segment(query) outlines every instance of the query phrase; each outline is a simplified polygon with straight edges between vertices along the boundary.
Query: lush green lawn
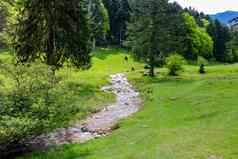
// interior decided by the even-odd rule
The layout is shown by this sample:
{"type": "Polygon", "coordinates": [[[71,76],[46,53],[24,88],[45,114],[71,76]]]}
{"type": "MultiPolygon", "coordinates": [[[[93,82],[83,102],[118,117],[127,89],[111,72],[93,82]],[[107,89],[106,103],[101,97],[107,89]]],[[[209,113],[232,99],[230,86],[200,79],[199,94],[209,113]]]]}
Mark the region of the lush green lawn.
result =
{"type": "MultiPolygon", "coordinates": [[[[79,85],[74,86],[73,89],[79,89],[75,92],[78,92],[78,105],[86,110],[90,109],[89,112],[93,112],[101,106],[105,106],[105,104],[112,102],[114,99],[114,95],[102,92],[100,89],[102,86],[107,85],[111,74],[121,72],[126,72],[131,70],[131,67],[142,68],[143,65],[135,61],[127,55],[124,50],[116,49],[99,49],[93,52],[94,56],[92,60],[92,67],[88,70],[76,70],[72,68],[64,68],[58,71],[58,74],[61,74],[67,77],[66,78],[65,81],[75,83],[79,85]],[[126,63],[125,59],[125,55],[129,57],[129,59],[126,63]]],[[[84,117],[86,113],[83,112],[84,117]]]]}
{"type": "MultiPolygon", "coordinates": [[[[90,70],[77,72],[73,70],[64,69],[59,72],[65,74],[68,70],[70,75],[69,80],[78,81],[82,86],[89,85],[84,91],[92,87],[96,94],[90,94],[89,99],[85,99],[85,108],[96,101],[89,101],[95,99],[100,92],[95,90],[99,90],[100,86],[105,84],[109,75],[116,72],[129,72],[129,78],[141,92],[145,102],[144,106],[141,111],[132,117],[121,122],[120,128],[110,135],[104,138],[94,140],[84,144],[69,145],[57,148],[44,153],[36,153],[31,156],[22,157],[25,159],[238,159],[238,96],[237,92],[238,88],[238,65],[218,65],[207,67],[207,75],[198,75],[196,66],[186,66],[185,70],[180,77],[165,77],[166,69],[158,69],[159,74],[157,78],[151,79],[147,77],[142,77],[140,71],[143,67],[143,64],[135,63],[129,57],[129,62],[124,61],[125,54],[119,50],[97,49],[97,55],[93,60],[93,66],[90,70]],[[135,66],[136,72],[128,71],[135,66]]],[[[108,102],[104,95],[100,102],[108,102]]],[[[81,96],[81,91],[79,88],[79,96],[81,96]]]]}
{"type": "MultiPolygon", "coordinates": [[[[68,90],[74,92],[74,97],[72,98],[75,105],[79,108],[80,112],[76,116],[72,116],[72,121],[81,119],[90,113],[94,112],[102,106],[113,101],[114,99],[114,95],[109,93],[105,93],[99,90],[101,87],[108,84],[109,75],[115,73],[119,71],[126,71],[131,69],[132,65],[134,66],[141,67],[142,65],[138,63],[133,62],[131,57],[127,63],[124,59],[125,55],[125,51],[118,49],[98,49],[93,53],[95,56],[92,61],[92,67],[88,71],[77,70],[69,67],[65,67],[56,72],[58,75],[63,78],[62,82],[66,85],[68,90]],[[103,62],[105,58],[108,58],[107,63],[103,62]]],[[[0,50],[0,62],[5,62],[9,63],[13,60],[10,50],[0,50]]],[[[0,83],[6,83],[10,88],[11,84],[10,81],[4,75],[0,73],[0,83]]]]}

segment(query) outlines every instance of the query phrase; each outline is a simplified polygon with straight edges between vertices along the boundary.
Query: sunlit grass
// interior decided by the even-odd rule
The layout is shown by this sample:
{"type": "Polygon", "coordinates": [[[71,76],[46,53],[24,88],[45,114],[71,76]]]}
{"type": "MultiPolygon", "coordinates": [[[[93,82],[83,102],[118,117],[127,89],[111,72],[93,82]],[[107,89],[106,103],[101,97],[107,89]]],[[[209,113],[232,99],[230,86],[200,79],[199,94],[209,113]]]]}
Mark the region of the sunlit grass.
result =
{"type": "Polygon", "coordinates": [[[59,73],[65,74],[69,75],[67,80],[78,83],[81,89],[77,88],[79,93],[79,99],[84,100],[83,104],[79,101],[84,107],[90,107],[94,104],[112,101],[113,97],[107,98],[105,94],[98,91],[101,86],[106,84],[110,74],[118,72],[127,72],[130,80],[141,93],[144,100],[144,106],[138,113],[131,117],[122,121],[119,129],[112,134],[106,137],[94,140],[84,144],[78,144],[63,146],[44,153],[40,152],[22,158],[27,159],[210,159],[234,159],[238,158],[238,151],[237,147],[238,143],[238,106],[238,97],[237,93],[238,87],[238,64],[228,65],[219,64],[206,67],[207,74],[201,75],[198,72],[199,66],[185,66],[185,70],[178,77],[171,77],[167,76],[167,69],[156,69],[157,77],[152,79],[151,78],[142,76],[143,68],[144,64],[133,61],[131,57],[127,55],[125,51],[116,49],[100,49],[95,51],[95,56],[93,59],[93,65],[90,70],[80,71],[65,69],[60,70],[59,73]],[[89,88],[93,88],[91,93],[88,94],[87,98],[83,97],[85,92],[88,92],[89,88]],[[128,63],[123,59],[126,56],[130,57],[128,63]],[[135,71],[131,71],[131,67],[135,67],[135,71]]]}

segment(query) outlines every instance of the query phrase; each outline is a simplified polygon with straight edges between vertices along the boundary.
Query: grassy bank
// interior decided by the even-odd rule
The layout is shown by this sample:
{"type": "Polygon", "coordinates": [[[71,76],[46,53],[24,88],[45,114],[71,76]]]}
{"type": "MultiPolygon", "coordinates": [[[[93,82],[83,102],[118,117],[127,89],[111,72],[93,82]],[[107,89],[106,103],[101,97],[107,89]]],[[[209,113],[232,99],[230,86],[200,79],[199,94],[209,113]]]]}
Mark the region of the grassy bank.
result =
{"type": "MultiPolygon", "coordinates": [[[[71,67],[66,66],[62,68],[56,72],[62,79],[63,84],[67,86],[68,91],[73,92],[74,98],[73,96],[74,101],[72,101],[74,105],[78,107],[79,113],[75,116],[71,116],[72,122],[79,120],[87,116],[87,115],[96,111],[106,104],[113,102],[115,98],[113,94],[101,92],[100,89],[101,87],[108,84],[109,75],[110,75],[119,71],[125,71],[129,70],[132,63],[135,64],[134,62],[130,60],[127,62],[125,62],[124,57],[125,53],[123,50],[115,49],[113,51],[109,49],[99,49],[94,52],[93,51],[94,57],[92,60],[92,67],[88,70],[77,70],[71,67]],[[108,58],[110,62],[106,63],[104,62],[105,58],[108,58]],[[117,67],[111,67],[116,63],[117,67]]],[[[10,50],[0,50],[0,61],[3,63],[11,63],[13,59],[10,50]]],[[[11,83],[3,74],[0,74],[0,82],[4,83],[10,87],[11,83]]],[[[61,127],[61,125],[58,126],[61,127]]]]}
{"type": "MultiPolygon", "coordinates": [[[[215,65],[207,67],[207,75],[201,75],[197,73],[197,67],[193,66],[186,66],[185,71],[178,77],[169,77],[165,75],[167,71],[166,69],[157,69],[158,74],[157,78],[151,79],[147,77],[143,77],[140,72],[145,65],[132,61],[130,57],[128,63],[124,59],[126,53],[120,50],[101,49],[96,51],[96,55],[93,59],[93,66],[90,70],[84,71],[79,71],[71,70],[69,80],[77,81],[80,87],[90,86],[83,89],[79,89],[79,99],[84,100],[84,107],[89,107],[94,104],[106,102],[112,100],[104,94],[98,91],[100,87],[105,84],[109,75],[116,72],[128,72],[130,81],[139,89],[145,102],[144,106],[141,111],[132,117],[126,119],[120,123],[120,128],[107,137],[90,141],[84,144],[77,144],[64,146],[42,153],[35,153],[29,156],[22,157],[21,159],[210,159],[234,159],[238,158],[238,152],[237,148],[238,140],[238,131],[237,127],[238,123],[238,97],[237,93],[238,87],[238,65],[215,65]],[[83,91],[88,92],[92,86],[93,90],[83,99],[83,91]],[[135,67],[135,72],[130,71],[131,67],[135,67]]],[[[66,73],[68,69],[63,69],[59,73],[66,73]]]]}

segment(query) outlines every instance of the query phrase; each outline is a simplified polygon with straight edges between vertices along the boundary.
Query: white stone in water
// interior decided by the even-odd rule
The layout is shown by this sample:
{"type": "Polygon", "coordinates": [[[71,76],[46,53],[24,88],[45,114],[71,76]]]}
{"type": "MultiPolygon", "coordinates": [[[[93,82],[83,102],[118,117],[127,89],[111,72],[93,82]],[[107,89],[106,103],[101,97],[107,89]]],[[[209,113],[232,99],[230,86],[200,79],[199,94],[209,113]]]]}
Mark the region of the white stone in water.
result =
{"type": "Polygon", "coordinates": [[[101,91],[106,92],[112,89],[112,87],[110,86],[105,86],[101,88],[101,91]]]}

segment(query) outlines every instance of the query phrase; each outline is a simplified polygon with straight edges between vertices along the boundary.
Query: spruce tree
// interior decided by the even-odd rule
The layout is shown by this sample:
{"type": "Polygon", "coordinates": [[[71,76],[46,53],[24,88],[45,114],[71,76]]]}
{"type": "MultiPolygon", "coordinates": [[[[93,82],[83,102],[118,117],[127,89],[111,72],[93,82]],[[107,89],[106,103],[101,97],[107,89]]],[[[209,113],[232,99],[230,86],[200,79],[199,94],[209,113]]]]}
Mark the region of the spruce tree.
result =
{"type": "Polygon", "coordinates": [[[226,51],[227,47],[226,45],[231,39],[231,35],[230,31],[228,27],[222,24],[217,20],[213,21],[210,21],[210,23],[208,27],[208,32],[209,34],[212,38],[214,42],[214,49],[213,53],[216,60],[222,62],[226,62],[226,51]]]}
{"type": "Polygon", "coordinates": [[[37,59],[42,59],[49,65],[57,67],[62,66],[65,61],[70,61],[74,65],[78,67],[89,66],[90,62],[90,51],[91,43],[90,41],[91,37],[89,23],[88,10],[86,7],[86,2],[83,0],[59,0],[61,1],[53,0],[19,0],[13,5],[17,16],[15,22],[10,29],[13,29],[11,36],[11,43],[16,52],[18,62],[22,62],[33,61],[37,59]]]}
{"type": "Polygon", "coordinates": [[[126,38],[126,34],[127,24],[130,18],[130,11],[129,0],[103,0],[103,2],[108,11],[109,15],[110,23],[110,30],[108,38],[108,42],[115,45],[122,46],[124,41],[126,38]]]}
{"type": "Polygon", "coordinates": [[[6,23],[7,9],[7,5],[10,1],[8,3],[4,0],[3,0],[1,1],[0,2],[0,48],[4,47],[5,45],[4,38],[2,37],[2,33],[3,33],[5,26],[6,28],[6,23]]]}
{"type": "Polygon", "coordinates": [[[137,59],[143,60],[148,64],[150,69],[149,74],[152,78],[155,74],[154,69],[156,65],[162,65],[166,56],[165,46],[164,39],[166,39],[169,34],[167,19],[168,17],[168,0],[146,0],[148,1],[140,0],[135,0],[131,2],[132,14],[132,20],[128,28],[129,37],[128,38],[128,44],[132,47],[132,51],[137,59]]]}
{"type": "Polygon", "coordinates": [[[97,43],[101,44],[101,43],[105,42],[107,33],[110,31],[109,21],[109,17],[108,12],[103,3],[102,0],[87,0],[89,13],[90,15],[92,31],[92,36],[93,48],[95,48],[97,43]]]}

